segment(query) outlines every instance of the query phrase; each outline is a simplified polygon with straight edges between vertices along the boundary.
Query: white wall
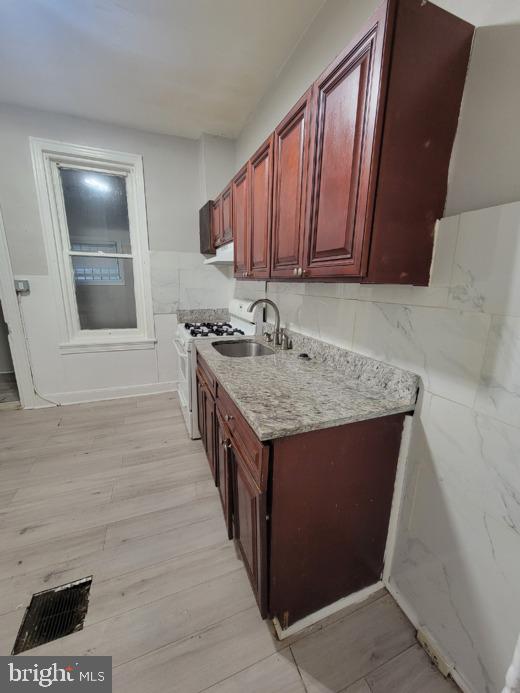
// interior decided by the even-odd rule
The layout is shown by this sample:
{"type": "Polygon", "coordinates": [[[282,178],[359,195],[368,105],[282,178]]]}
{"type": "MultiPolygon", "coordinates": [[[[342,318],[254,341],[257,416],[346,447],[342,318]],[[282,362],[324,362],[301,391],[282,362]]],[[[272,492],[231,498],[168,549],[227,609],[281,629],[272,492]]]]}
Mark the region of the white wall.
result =
{"type": "Polygon", "coordinates": [[[200,184],[200,205],[218,196],[225,186],[231,179],[235,173],[235,141],[204,133],[199,140],[200,184]]]}
{"type": "Polygon", "coordinates": [[[210,180],[212,186],[224,186],[229,177],[230,162],[233,158],[233,142],[213,137],[201,162],[198,141],[152,134],[42,111],[0,105],[0,150],[3,156],[0,171],[0,200],[14,274],[30,280],[31,294],[22,298],[23,313],[29,336],[29,345],[38,390],[52,399],[67,402],[158,390],[174,386],[177,378],[177,366],[172,340],[176,325],[177,308],[226,307],[233,289],[229,270],[203,266],[199,252],[198,215],[201,178],[210,180]],[[153,305],[158,342],[156,349],[113,353],[63,355],[59,352],[53,289],[48,272],[29,148],[29,136],[39,137],[139,154],[143,156],[150,251],[151,255],[153,305]]]}
{"type": "MultiPolygon", "coordinates": [[[[322,284],[268,284],[267,294],[279,304],[283,320],[292,328],[415,371],[423,377],[424,393],[414,419],[412,443],[408,460],[405,501],[399,522],[397,551],[392,564],[391,585],[421,625],[425,625],[455,664],[458,674],[474,693],[499,693],[520,627],[520,207],[519,203],[445,218],[440,227],[432,286],[427,288],[322,284]]],[[[438,4],[475,24],[496,25],[517,22],[511,26],[494,26],[477,31],[450,172],[447,209],[450,214],[520,200],[520,141],[517,130],[520,119],[519,69],[520,65],[520,4],[514,0],[438,0],[438,4]]],[[[378,1],[329,0],[249,120],[237,143],[236,168],[247,159],[331,59],[343,48],[378,1]]]]}

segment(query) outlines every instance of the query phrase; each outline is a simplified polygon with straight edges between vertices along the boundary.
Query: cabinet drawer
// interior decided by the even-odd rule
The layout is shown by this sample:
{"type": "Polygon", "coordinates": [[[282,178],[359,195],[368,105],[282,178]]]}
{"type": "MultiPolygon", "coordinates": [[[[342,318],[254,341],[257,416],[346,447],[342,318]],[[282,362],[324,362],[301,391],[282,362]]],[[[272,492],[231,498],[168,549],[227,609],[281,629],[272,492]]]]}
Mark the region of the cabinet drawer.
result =
{"type": "Polygon", "coordinates": [[[267,479],[269,452],[269,446],[262,443],[255,434],[225,390],[219,383],[217,394],[217,405],[221,416],[226,425],[233,440],[245,462],[253,478],[258,485],[260,490],[265,490],[267,485],[267,479]]]}
{"type": "Polygon", "coordinates": [[[197,366],[199,370],[202,374],[210,391],[215,398],[216,395],[216,381],[215,377],[213,373],[199,353],[197,353],[197,366]]]}

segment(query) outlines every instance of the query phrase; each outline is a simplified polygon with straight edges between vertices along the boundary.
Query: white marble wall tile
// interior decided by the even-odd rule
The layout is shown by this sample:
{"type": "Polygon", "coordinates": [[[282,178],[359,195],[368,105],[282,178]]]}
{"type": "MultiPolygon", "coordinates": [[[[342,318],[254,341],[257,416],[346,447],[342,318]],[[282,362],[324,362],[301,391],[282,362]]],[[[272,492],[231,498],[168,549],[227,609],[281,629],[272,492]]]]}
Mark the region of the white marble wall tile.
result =
{"type": "MultiPolygon", "coordinates": [[[[324,296],[303,295],[286,293],[277,294],[267,293],[278,305],[281,315],[281,324],[293,330],[318,339],[346,348],[351,348],[355,314],[355,301],[341,300],[324,296]]],[[[268,312],[271,320],[272,320],[272,313],[268,312]]]]}
{"type": "Polygon", "coordinates": [[[455,251],[458,238],[460,219],[460,215],[440,219],[436,224],[433,256],[429,283],[430,287],[449,287],[451,283],[452,274],[455,251]]]}
{"type": "Polygon", "coordinates": [[[175,313],[178,308],[188,309],[197,308],[219,308],[228,305],[229,301],[233,294],[232,267],[228,266],[204,265],[204,257],[198,253],[163,251],[153,251],[151,255],[151,273],[154,314],[175,313]]]}
{"type": "Polygon", "coordinates": [[[176,350],[173,343],[176,333],[177,325],[177,318],[175,314],[154,315],[155,329],[157,342],[156,347],[157,366],[158,382],[176,382],[178,379],[178,358],[176,350]]]}
{"type": "Polygon", "coordinates": [[[393,303],[409,305],[414,305],[434,307],[443,307],[447,305],[449,291],[449,287],[423,287],[391,285],[359,285],[357,296],[358,300],[385,303],[393,303]]]}
{"type": "Polygon", "coordinates": [[[488,515],[503,523],[517,533],[520,540],[520,429],[506,424],[461,405],[439,397],[434,396],[424,426],[428,456],[433,462],[440,478],[453,486],[488,515]]]}
{"type": "Polygon", "coordinates": [[[320,297],[328,297],[340,299],[353,299],[357,298],[360,286],[358,283],[338,283],[332,282],[330,283],[303,283],[300,287],[300,292],[309,295],[320,297]]]}
{"type": "Polygon", "coordinates": [[[267,290],[269,293],[280,294],[296,294],[300,295],[306,293],[306,288],[308,285],[307,283],[299,282],[277,282],[273,281],[267,283],[267,290]]]}
{"type": "Polygon", "coordinates": [[[512,203],[473,212],[464,213],[460,217],[459,235],[455,255],[449,302],[452,307],[497,314],[520,316],[520,203],[512,203]]]}
{"type": "Polygon", "coordinates": [[[266,296],[266,282],[260,281],[238,281],[233,279],[232,293],[233,297],[242,299],[253,298],[255,299],[266,296]]]}
{"type": "Polygon", "coordinates": [[[355,329],[352,349],[419,374],[427,390],[471,406],[474,401],[483,361],[490,320],[489,316],[438,308],[432,308],[364,302],[357,302],[355,329]]]}
{"type": "Polygon", "coordinates": [[[161,251],[152,251],[150,254],[151,278],[153,309],[154,314],[168,314],[175,313],[178,307],[179,301],[179,275],[176,258],[177,253],[161,251]]]}
{"type": "Polygon", "coordinates": [[[496,693],[501,690],[517,636],[520,619],[520,602],[517,597],[520,580],[520,536],[502,523],[488,515],[459,488],[444,477],[440,477],[432,460],[422,463],[408,533],[406,558],[390,580],[418,612],[421,624],[426,626],[447,652],[456,654],[457,667],[475,693],[496,693]]]}
{"type": "Polygon", "coordinates": [[[520,318],[493,316],[489,336],[486,353],[476,400],[476,410],[488,414],[514,426],[520,426],[520,318]]]}

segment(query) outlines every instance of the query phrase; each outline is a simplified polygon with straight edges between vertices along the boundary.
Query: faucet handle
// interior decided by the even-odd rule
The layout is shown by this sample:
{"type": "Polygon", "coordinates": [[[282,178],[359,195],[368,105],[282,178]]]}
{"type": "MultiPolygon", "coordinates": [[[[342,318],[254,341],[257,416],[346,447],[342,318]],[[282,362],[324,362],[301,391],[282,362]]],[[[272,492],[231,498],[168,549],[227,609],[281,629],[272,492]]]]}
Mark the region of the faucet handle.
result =
{"type": "Polygon", "coordinates": [[[282,335],[281,342],[281,346],[282,350],[288,350],[292,349],[293,345],[292,343],[292,339],[290,339],[288,335],[284,330],[282,335]]]}

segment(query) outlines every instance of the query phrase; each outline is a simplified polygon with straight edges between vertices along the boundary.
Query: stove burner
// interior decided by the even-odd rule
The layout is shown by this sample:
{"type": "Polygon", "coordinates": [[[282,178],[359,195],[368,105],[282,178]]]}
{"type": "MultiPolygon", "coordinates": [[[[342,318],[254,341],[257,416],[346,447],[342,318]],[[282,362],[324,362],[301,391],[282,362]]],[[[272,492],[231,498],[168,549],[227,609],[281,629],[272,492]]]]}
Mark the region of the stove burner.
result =
{"type": "Polygon", "coordinates": [[[184,325],[185,329],[188,330],[190,335],[194,337],[205,337],[209,336],[228,337],[235,335],[243,335],[246,333],[241,329],[233,327],[231,323],[222,321],[212,322],[207,321],[205,322],[185,322],[184,325]]]}

